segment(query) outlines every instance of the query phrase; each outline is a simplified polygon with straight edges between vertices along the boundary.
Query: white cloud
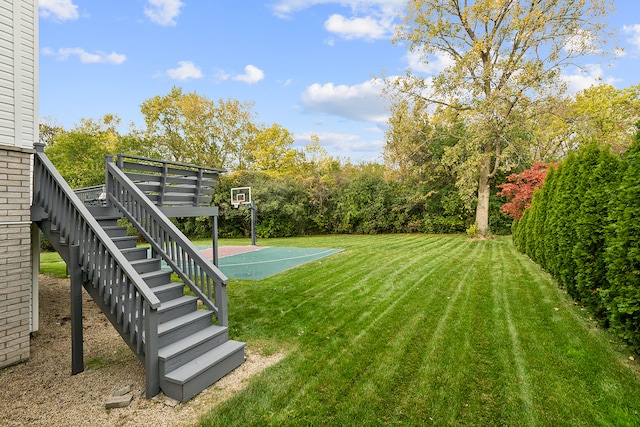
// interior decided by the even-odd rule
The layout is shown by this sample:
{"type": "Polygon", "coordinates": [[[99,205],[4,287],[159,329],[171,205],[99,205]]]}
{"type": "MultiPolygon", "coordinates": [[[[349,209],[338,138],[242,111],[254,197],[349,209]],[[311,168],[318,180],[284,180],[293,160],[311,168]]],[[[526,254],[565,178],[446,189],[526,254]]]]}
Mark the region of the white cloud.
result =
{"type": "MultiPolygon", "coordinates": [[[[292,18],[294,13],[320,4],[334,4],[351,9],[352,16],[348,17],[338,14],[331,15],[325,22],[325,29],[331,33],[348,40],[355,39],[364,39],[370,41],[391,37],[394,31],[394,24],[399,12],[407,0],[281,0],[272,6],[274,15],[284,19],[292,18]]],[[[331,38],[326,41],[331,46],[335,42],[331,38]]]]}
{"type": "Polygon", "coordinates": [[[387,122],[389,115],[389,102],[381,96],[384,82],[380,80],[371,80],[354,86],[340,85],[335,85],[331,83],[322,84],[316,83],[308,87],[302,95],[302,104],[306,112],[320,114],[325,114],[343,117],[352,120],[372,122],[379,124],[383,124],[387,122]]]}
{"type": "Polygon", "coordinates": [[[178,80],[186,80],[192,78],[198,79],[204,77],[201,71],[196,65],[189,61],[178,61],[179,67],[174,69],[167,70],[167,74],[170,78],[178,80]]]}
{"type": "Polygon", "coordinates": [[[371,41],[387,37],[391,34],[388,27],[386,27],[379,21],[369,16],[362,18],[352,18],[350,19],[338,14],[333,14],[325,23],[325,29],[330,32],[338,35],[343,38],[348,40],[355,39],[363,39],[371,41]]]}
{"type": "Polygon", "coordinates": [[[582,52],[587,53],[596,53],[597,49],[593,35],[588,32],[584,30],[579,30],[577,33],[567,39],[564,48],[568,53],[573,54],[577,54],[582,52]]]}
{"type": "Polygon", "coordinates": [[[295,142],[295,146],[305,147],[311,140],[312,135],[318,136],[321,146],[327,150],[330,154],[337,155],[341,155],[357,153],[365,155],[361,160],[375,160],[380,154],[384,146],[384,140],[373,140],[371,141],[363,140],[361,135],[347,133],[325,132],[305,132],[294,134],[295,142]]]}
{"type": "Polygon", "coordinates": [[[179,0],[148,0],[149,7],[145,7],[144,12],[147,17],[154,23],[164,26],[172,26],[176,25],[176,19],[180,12],[181,7],[185,5],[179,0]]]}
{"type": "Polygon", "coordinates": [[[39,7],[39,14],[44,18],[49,18],[56,21],[74,20],[79,17],[78,10],[78,6],[73,4],[72,0],[40,0],[38,5],[39,7]]]}
{"type": "Polygon", "coordinates": [[[354,11],[359,11],[375,9],[390,15],[392,11],[397,12],[406,2],[406,0],[280,0],[272,6],[275,15],[281,18],[289,18],[294,13],[317,5],[326,4],[337,4],[343,6],[349,7],[354,11]]]}
{"type": "Polygon", "coordinates": [[[412,71],[427,74],[438,74],[454,64],[453,58],[448,54],[444,52],[439,53],[429,58],[429,62],[425,63],[422,59],[421,54],[415,51],[413,52],[409,52],[405,57],[412,71]]]}
{"type": "Polygon", "coordinates": [[[263,71],[255,66],[250,64],[245,67],[245,73],[243,74],[232,77],[233,80],[240,81],[249,84],[254,84],[264,79],[265,75],[263,71]]]}
{"type": "Polygon", "coordinates": [[[97,63],[120,64],[126,61],[126,55],[114,53],[116,52],[108,53],[100,51],[93,53],[88,52],[82,48],[77,47],[73,48],[61,48],[56,51],[46,47],[41,50],[42,55],[57,56],[59,60],[66,60],[75,55],[80,61],[82,63],[97,63]]]}
{"type": "Polygon", "coordinates": [[[628,34],[630,37],[626,39],[630,43],[637,49],[640,50],[640,24],[636,24],[631,26],[624,25],[622,28],[623,33],[628,34]]]}
{"type": "Polygon", "coordinates": [[[601,66],[597,64],[588,65],[583,71],[578,70],[575,74],[566,74],[561,77],[567,84],[567,91],[571,94],[575,94],[592,86],[604,83],[613,84],[617,81],[611,77],[604,77],[604,73],[601,66]]]}

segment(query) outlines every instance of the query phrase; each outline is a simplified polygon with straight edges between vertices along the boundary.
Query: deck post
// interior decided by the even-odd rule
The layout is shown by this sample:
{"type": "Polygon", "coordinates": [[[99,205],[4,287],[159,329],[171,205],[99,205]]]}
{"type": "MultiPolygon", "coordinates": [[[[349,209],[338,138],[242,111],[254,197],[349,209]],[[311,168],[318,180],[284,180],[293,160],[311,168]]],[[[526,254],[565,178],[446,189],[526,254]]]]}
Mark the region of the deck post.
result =
{"type": "Polygon", "coordinates": [[[217,215],[215,215],[211,217],[212,221],[212,237],[213,243],[212,241],[213,255],[213,263],[217,268],[218,266],[218,220],[217,215]]]}
{"type": "Polygon", "coordinates": [[[69,266],[71,294],[71,330],[72,352],[72,376],[84,371],[83,350],[83,336],[82,313],[82,270],[80,264],[79,245],[72,245],[70,248],[70,257],[71,261],[69,266]]]}
{"type": "Polygon", "coordinates": [[[106,154],[105,157],[105,192],[106,200],[105,198],[106,206],[111,206],[112,204],[109,197],[109,194],[112,194],[112,188],[113,184],[111,181],[109,176],[108,165],[113,162],[113,156],[110,154],[106,154]]]}
{"type": "Polygon", "coordinates": [[[149,304],[145,301],[143,305],[144,315],[145,343],[144,341],[145,363],[145,371],[146,397],[149,399],[158,394],[160,390],[159,375],[158,344],[158,310],[150,308],[149,304]]]}

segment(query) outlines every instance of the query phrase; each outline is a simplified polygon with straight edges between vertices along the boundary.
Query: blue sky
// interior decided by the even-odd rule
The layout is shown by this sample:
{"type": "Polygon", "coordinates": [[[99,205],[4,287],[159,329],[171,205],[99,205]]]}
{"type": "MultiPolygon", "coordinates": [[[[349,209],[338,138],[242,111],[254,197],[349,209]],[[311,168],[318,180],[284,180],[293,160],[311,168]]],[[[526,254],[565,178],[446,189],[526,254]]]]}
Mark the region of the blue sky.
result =
{"type": "MultiPolygon", "coordinates": [[[[118,114],[125,126],[132,121],[139,129],[144,127],[140,106],[144,100],[169,93],[173,86],[181,86],[186,93],[194,91],[213,100],[232,98],[253,103],[258,123],[279,123],[294,134],[297,146],[304,146],[315,133],[330,154],[355,161],[381,160],[389,105],[380,95],[381,84],[374,77],[399,75],[414,62],[402,46],[390,44],[401,0],[40,0],[40,116],[70,129],[82,118],[100,118],[106,114],[118,114]]],[[[608,22],[624,52],[612,65],[600,58],[589,58],[587,74],[570,69],[564,74],[572,91],[580,90],[600,80],[621,88],[640,84],[640,3],[636,0],[618,0],[608,22]]]]}

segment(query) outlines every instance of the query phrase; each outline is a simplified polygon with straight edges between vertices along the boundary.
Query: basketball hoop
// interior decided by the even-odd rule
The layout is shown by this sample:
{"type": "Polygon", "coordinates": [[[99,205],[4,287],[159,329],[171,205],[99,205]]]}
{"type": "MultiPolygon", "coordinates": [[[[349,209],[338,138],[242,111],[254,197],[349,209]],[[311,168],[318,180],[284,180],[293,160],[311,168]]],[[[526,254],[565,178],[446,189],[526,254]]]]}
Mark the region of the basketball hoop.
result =
{"type": "Polygon", "coordinates": [[[251,231],[252,245],[256,246],[256,210],[254,202],[252,198],[251,191],[251,187],[238,187],[236,188],[231,188],[230,200],[231,204],[234,208],[238,208],[243,205],[247,206],[251,213],[251,231]]]}
{"type": "Polygon", "coordinates": [[[251,196],[251,187],[241,187],[237,188],[231,188],[231,195],[230,200],[231,204],[235,209],[245,204],[251,204],[252,199],[251,196]]]}

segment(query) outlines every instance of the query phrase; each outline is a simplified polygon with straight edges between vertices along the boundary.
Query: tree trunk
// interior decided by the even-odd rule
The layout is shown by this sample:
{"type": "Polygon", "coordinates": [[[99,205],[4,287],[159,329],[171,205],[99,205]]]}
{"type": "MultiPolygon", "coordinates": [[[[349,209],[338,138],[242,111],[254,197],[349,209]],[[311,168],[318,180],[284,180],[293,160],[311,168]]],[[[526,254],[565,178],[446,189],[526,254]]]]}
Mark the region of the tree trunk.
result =
{"type": "Polygon", "coordinates": [[[487,155],[482,163],[479,176],[478,189],[476,213],[476,224],[479,233],[482,237],[486,237],[489,231],[488,218],[489,220],[489,203],[491,179],[491,158],[487,155]]]}

